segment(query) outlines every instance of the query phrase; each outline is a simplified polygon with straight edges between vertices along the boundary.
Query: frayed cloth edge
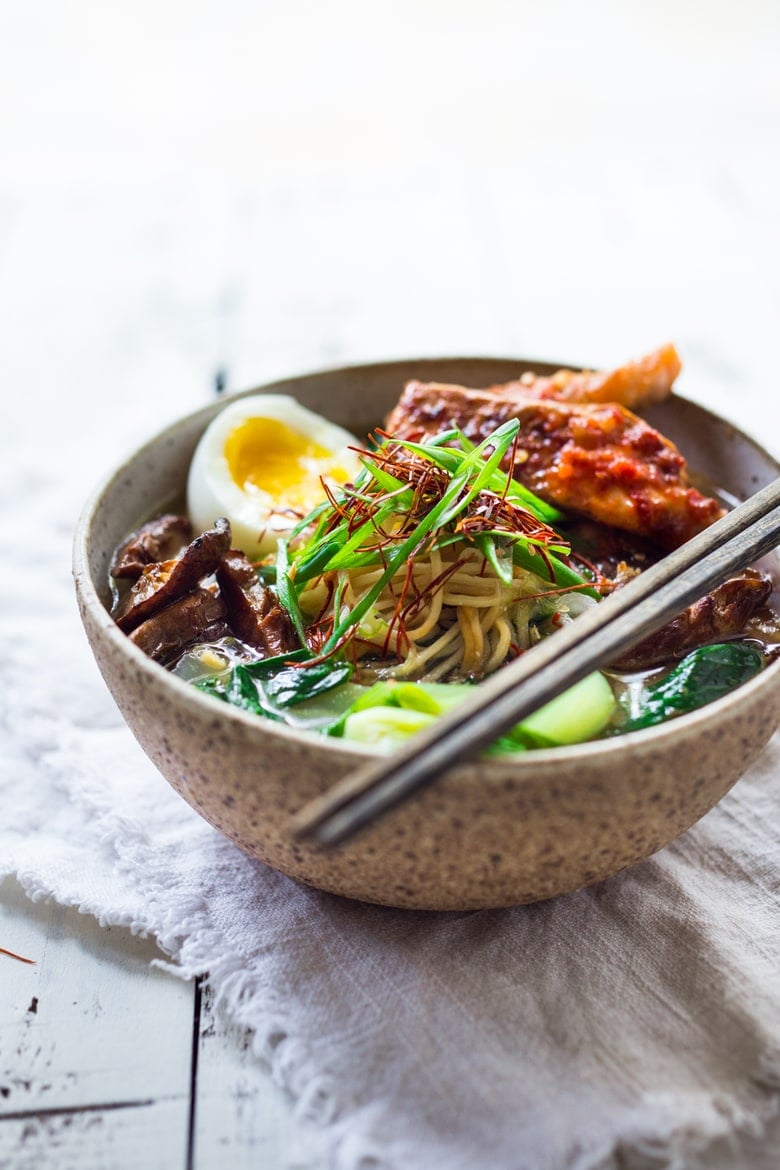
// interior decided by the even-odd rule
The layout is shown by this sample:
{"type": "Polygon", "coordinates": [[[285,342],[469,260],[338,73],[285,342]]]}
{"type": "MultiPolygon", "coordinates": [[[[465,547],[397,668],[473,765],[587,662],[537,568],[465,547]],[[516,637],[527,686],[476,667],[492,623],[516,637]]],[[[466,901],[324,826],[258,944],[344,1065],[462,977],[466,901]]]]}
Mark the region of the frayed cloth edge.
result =
{"type": "MultiPolygon", "coordinates": [[[[107,911],[92,900],[63,897],[30,873],[0,866],[0,878],[14,876],[31,901],[52,900],[95,918],[101,926],[124,927],[140,938],[152,937],[167,959],[153,959],[153,965],[187,981],[206,976],[218,1008],[234,1023],[252,1032],[252,1052],[268,1069],[273,1080],[292,1100],[295,1119],[305,1127],[304,1151],[292,1155],[291,1170],[404,1170],[402,1161],[387,1162],[377,1137],[355,1132],[355,1121],[373,1110],[362,1105],[347,1112],[340,1103],[333,1078],[314,1064],[304,1039],[296,1036],[263,1004],[261,981],[244,967],[242,957],[228,948],[220,931],[209,920],[208,907],[200,896],[185,900],[158,918],[107,911]]],[[[668,1101],[645,1101],[623,1117],[615,1134],[601,1142],[569,1154],[564,1170],[605,1170],[644,1165],[655,1170],[686,1170],[692,1157],[701,1158],[717,1141],[729,1136],[762,1136],[768,1122],[780,1112],[780,1050],[765,1052],[745,1088],[748,1092],[765,1094],[765,1100],[751,1108],[732,1097],[702,1096],[694,1115],[678,1118],[668,1101]],[[659,1115],[654,1124],[637,1117],[649,1107],[659,1115]]],[[[159,874],[156,881],[146,848],[140,846],[144,862],[114,854],[118,871],[132,873],[149,894],[166,883],[159,874]]],[[[105,834],[103,844],[113,844],[105,834]]],[[[521,1170],[537,1170],[524,1164],[521,1170]]]]}

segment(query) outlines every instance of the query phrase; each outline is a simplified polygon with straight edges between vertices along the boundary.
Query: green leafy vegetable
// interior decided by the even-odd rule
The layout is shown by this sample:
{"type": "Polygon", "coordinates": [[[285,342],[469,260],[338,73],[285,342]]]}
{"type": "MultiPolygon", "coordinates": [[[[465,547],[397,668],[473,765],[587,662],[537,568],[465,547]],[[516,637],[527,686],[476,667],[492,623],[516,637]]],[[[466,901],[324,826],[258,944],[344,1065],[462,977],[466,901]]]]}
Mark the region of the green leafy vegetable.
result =
{"type": "Polygon", "coordinates": [[[286,667],[267,677],[260,685],[265,696],[281,708],[289,707],[313,698],[337,687],[351,678],[354,669],[350,663],[329,660],[300,667],[294,666],[286,667]]]}
{"type": "Polygon", "coordinates": [[[541,577],[551,575],[553,581],[557,586],[579,591],[598,600],[601,595],[581,574],[548,552],[543,555],[538,549],[516,542],[512,551],[514,564],[541,577]]]}
{"type": "MultiPolygon", "coordinates": [[[[310,517],[317,525],[311,538],[303,542],[279,568],[280,597],[299,592],[311,581],[328,572],[339,574],[364,567],[381,567],[379,577],[347,614],[333,605],[334,623],[321,653],[328,656],[354,634],[388,584],[407,562],[434,546],[441,548],[456,541],[474,544],[506,585],[512,584],[514,564],[519,564],[558,587],[581,589],[598,596],[584,578],[555,555],[567,553],[568,546],[548,525],[548,518],[561,516],[500,469],[514,444],[521,424],[514,418],[501,425],[476,447],[454,431],[426,444],[390,440],[366,458],[353,486],[344,488],[329,513],[321,507],[310,517]],[[460,439],[461,449],[441,444],[460,439]]],[[[301,611],[296,598],[289,598],[291,614],[301,611]]]]}
{"type": "Polygon", "coordinates": [[[348,614],[336,622],[323,651],[327,653],[337,647],[352,626],[357,625],[401,566],[412,556],[421,551],[429,534],[439,527],[444,527],[454,519],[482,489],[482,485],[502,459],[512,442],[519,426],[518,420],[511,420],[496,431],[467,457],[459,473],[452,477],[446,490],[436,505],[430,509],[413,529],[409,536],[384,556],[385,570],[373,587],[361,598],[348,614]],[[486,453],[491,447],[493,452],[485,459],[486,453]]]}
{"type": "Polygon", "coordinates": [[[243,668],[252,678],[267,678],[278,670],[292,663],[301,663],[309,660],[312,656],[310,650],[302,648],[291,652],[273,656],[245,664],[243,668]]]}
{"type": "Polygon", "coordinates": [[[588,741],[601,734],[607,726],[616,708],[616,702],[611,686],[603,674],[594,672],[575,684],[517,725],[508,734],[511,739],[529,748],[567,745],[588,741]]]}
{"type": "MultiPolygon", "coordinates": [[[[375,684],[349,708],[342,719],[330,732],[363,743],[374,743],[384,749],[401,742],[465,700],[474,691],[471,684],[410,683],[387,681],[375,684]]],[[[490,752],[497,753],[523,751],[527,749],[572,744],[592,739],[604,731],[616,707],[614,695],[606,677],[594,672],[518,724],[492,746],[490,752]]]]}
{"type": "MultiPolygon", "coordinates": [[[[419,444],[404,440],[396,440],[399,446],[423,457],[428,458],[449,472],[454,473],[460,469],[466,457],[477,448],[460,432],[455,431],[446,436],[439,436],[435,443],[419,444]],[[446,438],[450,441],[456,436],[462,450],[452,447],[440,447],[441,441],[446,438]]],[[[486,484],[488,489],[527,508],[532,514],[549,524],[555,524],[564,520],[564,514],[560,510],[544,501],[505,472],[498,467],[492,474],[486,484]]]]}
{"type": "MultiPolygon", "coordinates": [[[[298,524],[288,540],[280,540],[274,565],[260,567],[266,581],[274,581],[280,604],[288,611],[302,645],[299,650],[260,661],[236,665],[229,674],[197,684],[201,690],[242,709],[299,726],[314,726],[331,734],[386,744],[403,739],[465,698],[472,684],[379,683],[368,689],[349,683],[354,667],[343,659],[343,645],[355,635],[377,643],[390,626],[375,604],[395,575],[431,549],[463,544],[477,550],[507,588],[512,588],[517,566],[536,575],[531,589],[573,589],[599,596],[589,583],[567,563],[569,543],[549,526],[563,515],[517,483],[501,465],[511,460],[521,423],[511,418],[476,446],[454,429],[425,444],[387,439],[365,454],[355,482],[332,495],[298,524]],[[318,654],[311,649],[301,604],[302,590],[325,573],[331,574],[328,612],[332,625],[318,654]],[[343,605],[350,571],[367,567],[374,569],[375,580],[349,610],[343,605]]],[[[524,750],[530,746],[572,742],[600,733],[613,707],[611,691],[603,676],[596,674],[512,730],[492,750],[524,750]]]]}
{"type": "MultiPolygon", "coordinates": [[[[327,661],[304,666],[288,665],[292,656],[286,656],[282,663],[277,657],[275,667],[269,666],[275,660],[267,659],[256,663],[236,665],[228,676],[202,680],[194,684],[199,689],[241,709],[277,720],[284,720],[286,709],[309,701],[341,686],[351,678],[354,667],[345,661],[327,661]]],[[[342,715],[339,709],[334,715],[334,719],[342,715]]]]}
{"type": "Polygon", "coordinates": [[[279,539],[277,547],[276,570],[276,587],[279,600],[282,605],[288,612],[302,647],[306,647],[306,634],[297,594],[292,582],[289,571],[288,541],[284,539],[279,539]]]}
{"type": "Polygon", "coordinates": [[[436,716],[412,708],[386,707],[377,706],[363,709],[348,715],[344,723],[343,738],[382,750],[389,750],[436,721],[436,716]]]}
{"type": "Polygon", "coordinates": [[[475,536],[475,544],[493,569],[497,577],[507,585],[511,584],[513,577],[513,555],[511,546],[506,540],[499,542],[492,533],[483,533],[475,536]]]}
{"type": "Polygon", "coordinates": [[[226,702],[231,705],[258,715],[265,715],[274,719],[280,719],[278,715],[266,710],[261,704],[256,685],[245,666],[240,665],[235,667],[226,678],[209,678],[195,683],[196,688],[226,702]]]}
{"type": "Polygon", "coordinates": [[[647,688],[641,698],[638,712],[628,717],[614,732],[620,734],[653,726],[678,715],[694,710],[718,699],[757,674],[762,669],[763,659],[758,650],[747,642],[731,642],[700,647],[691,652],[661,680],[647,688]]]}

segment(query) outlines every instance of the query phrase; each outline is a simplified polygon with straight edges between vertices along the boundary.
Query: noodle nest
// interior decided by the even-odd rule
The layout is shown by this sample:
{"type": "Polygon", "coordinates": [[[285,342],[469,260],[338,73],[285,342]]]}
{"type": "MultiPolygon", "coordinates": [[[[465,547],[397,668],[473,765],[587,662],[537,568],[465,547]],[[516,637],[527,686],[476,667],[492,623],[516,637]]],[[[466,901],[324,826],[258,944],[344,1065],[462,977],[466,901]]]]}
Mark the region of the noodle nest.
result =
{"type": "MultiPolygon", "coordinates": [[[[349,648],[364,673],[407,680],[452,681],[481,678],[531,646],[548,631],[549,622],[560,624],[594,601],[579,594],[573,594],[515,565],[510,584],[499,578],[484,556],[466,541],[452,543],[443,548],[433,547],[413,558],[392,576],[360,623],[349,648]]],[[[352,610],[382,577],[382,566],[350,570],[339,600],[340,614],[334,614],[335,588],[331,574],[311,583],[301,596],[302,611],[319,622],[330,623],[352,610]]]]}

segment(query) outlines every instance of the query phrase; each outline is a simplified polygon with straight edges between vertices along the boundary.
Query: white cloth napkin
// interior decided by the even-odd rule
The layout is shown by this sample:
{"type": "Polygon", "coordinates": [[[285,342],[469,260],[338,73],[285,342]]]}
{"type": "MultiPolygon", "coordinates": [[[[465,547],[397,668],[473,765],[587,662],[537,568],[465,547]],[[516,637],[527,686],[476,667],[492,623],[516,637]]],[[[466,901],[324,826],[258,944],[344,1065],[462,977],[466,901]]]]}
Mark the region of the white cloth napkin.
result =
{"type": "MultiPolygon", "coordinates": [[[[524,909],[460,914],[410,913],[357,904],[307,889],[241,854],[180,801],[145,758],[120,719],[93,663],[79,624],[69,576],[70,528],[83,486],[78,477],[27,472],[22,482],[25,501],[3,528],[15,571],[0,574],[0,697],[5,735],[1,763],[0,875],[15,874],[33,898],[49,896],[110,922],[153,934],[184,977],[207,972],[228,1013],[255,1031],[257,1049],[296,1098],[307,1142],[302,1163],[348,1170],[564,1170],[684,1166],[724,1133],[760,1130],[780,1099],[780,740],[703,822],[651,860],[588,890],[524,909]]],[[[11,476],[23,460],[9,449],[4,470],[11,476]]]]}

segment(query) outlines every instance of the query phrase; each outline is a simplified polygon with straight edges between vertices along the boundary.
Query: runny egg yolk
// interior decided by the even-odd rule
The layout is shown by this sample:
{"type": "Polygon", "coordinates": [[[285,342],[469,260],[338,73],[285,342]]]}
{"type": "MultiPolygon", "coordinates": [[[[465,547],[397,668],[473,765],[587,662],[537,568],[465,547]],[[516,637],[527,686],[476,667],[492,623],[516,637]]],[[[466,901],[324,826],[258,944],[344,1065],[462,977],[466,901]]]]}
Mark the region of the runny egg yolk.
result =
{"type": "Polygon", "coordinates": [[[343,484],[354,472],[343,465],[340,456],[278,419],[266,417],[249,417],[233,429],[225,441],[224,454],[232,479],[241,490],[251,494],[263,493],[274,499],[275,505],[308,511],[324,494],[319,478],[324,475],[343,484]]]}
{"type": "Polygon", "coordinates": [[[361,461],[355,450],[359,442],[353,435],[285,395],[265,394],[242,397],[228,404],[211,420],[196,445],[188,476],[187,505],[195,529],[205,531],[220,515],[229,519],[234,547],[257,559],[275,553],[279,538],[289,536],[297,522],[327,498],[323,480],[337,486],[352,480],[360,473],[361,461]]]}

